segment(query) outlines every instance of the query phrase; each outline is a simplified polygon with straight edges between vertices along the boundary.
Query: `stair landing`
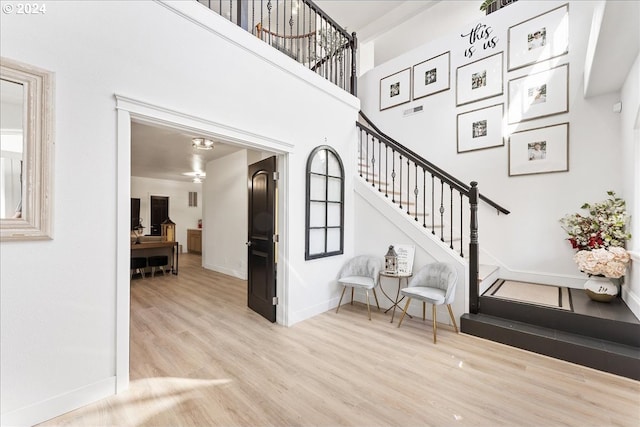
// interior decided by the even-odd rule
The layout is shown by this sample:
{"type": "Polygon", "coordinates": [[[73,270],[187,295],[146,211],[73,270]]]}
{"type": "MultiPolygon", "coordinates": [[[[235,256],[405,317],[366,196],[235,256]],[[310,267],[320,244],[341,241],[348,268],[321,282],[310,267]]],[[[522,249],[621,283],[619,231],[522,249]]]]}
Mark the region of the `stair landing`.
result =
{"type": "Polygon", "coordinates": [[[608,303],[593,302],[582,289],[570,289],[573,311],[550,308],[518,302],[485,297],[480,297],[479,314],[464,314],[461,319],[461,331],[465,333],[581,365],[633,379],[640,380],[640,322],[626,305],[619,297],[608,303]]]}

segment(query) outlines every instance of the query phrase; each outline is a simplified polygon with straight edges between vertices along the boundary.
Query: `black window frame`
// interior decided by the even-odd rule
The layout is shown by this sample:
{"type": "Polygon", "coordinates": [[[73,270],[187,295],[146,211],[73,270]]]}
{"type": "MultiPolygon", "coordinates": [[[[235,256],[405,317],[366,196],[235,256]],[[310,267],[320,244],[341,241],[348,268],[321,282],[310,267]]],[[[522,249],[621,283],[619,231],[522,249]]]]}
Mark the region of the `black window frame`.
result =
{"type": "Polygon", "coordinates": [[[306,170],[306,198],[305,239],[305,260],[310,260],[344,254],[344,200],[345,188],[344,169],[342,161],[336,150],[327,145],[322,145],[313,149],[308,158],[306,170]],[[311,203],[324,203],[325,207],[324,226],[310,226],[311,212],[311,203]],[[310,254],[310,236],[311,230],[317,230],[324,229],[324,251],[316,253],[310,254]],[[311,199],[311,176],[322,177],[325,179],[325,192],[324,199],[311,199]],[[328,237],[328,231],[335,229],[340,229],[340,246],[338,250],[328,251],[327,247],[328,237]],[[329,218],[328,211],[329,204],[339,204],[340,208],[340,222],[338,226],[329,226],[328,223],[329,218]],[[313,161],[317,155],[322,152],[326,152],[326,163],[324,173],[312,172],[313,161]],[[340,179],[340,194],[339,201],[329,200],[329,183],[330,179],[340,179]],[[329,156],[333,156],[336,160],[340,170],[340,176],[329,175],[329,156]]]}

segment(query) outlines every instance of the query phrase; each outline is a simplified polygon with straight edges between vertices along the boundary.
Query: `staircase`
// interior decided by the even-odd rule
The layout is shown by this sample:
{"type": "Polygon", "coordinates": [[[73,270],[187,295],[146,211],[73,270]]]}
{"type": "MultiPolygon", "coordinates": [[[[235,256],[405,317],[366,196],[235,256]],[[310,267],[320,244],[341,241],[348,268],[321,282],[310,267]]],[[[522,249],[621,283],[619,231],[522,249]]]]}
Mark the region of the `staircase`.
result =
{"type": "Polygon", "coordinates": [[[573,311],[543,307],[531,304],[481,296],[502,275],[498,267],[479,264],[477,237],[477,203],[486,202],[505,215],[510,212],[479,193],[475,183],[468,186],[404,147],[383,133],[361,113],[362,123],[357,123],[360,134],[358,171],[362,179],[356,186],[357,192],[376,191],[386,202],[387,213],[401,212],[413,226],[410,230],[420,229],[442,247],[436,250],[448,252],[450,256],[458,256],[468,265],[469,301],[469,313],[462,315],[460,323],[462,332],[563,360],[630,378],[640,380],[640,322],[620,298],[608,304],[591,301],[582,289],[569,289],[573,311]]]}

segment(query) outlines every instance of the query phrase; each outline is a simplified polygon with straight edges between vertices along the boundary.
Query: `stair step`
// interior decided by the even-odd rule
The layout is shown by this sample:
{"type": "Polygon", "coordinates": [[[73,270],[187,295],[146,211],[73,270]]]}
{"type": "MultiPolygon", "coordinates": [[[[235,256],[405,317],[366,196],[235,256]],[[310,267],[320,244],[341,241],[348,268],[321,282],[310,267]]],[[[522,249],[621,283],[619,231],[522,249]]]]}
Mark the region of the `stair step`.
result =
{"type": "Polygon", "coordinates": [[[605,340],[516,321],[480,313],[476,314],[467,313],[462,316],[460,324],[462,332],[482,338],[563,360],[640,381],[640,347],[632,346],[605,340]]]}
{"type": "Polygon", "coordinates": [[[617,298],[609,303],[600,303],[590,300],[583,289],[569,289],[571,303],[574,311],[552,308],[510,300],[481,296],[479,301],[480,313],[527,324],[558,330],[573,334],[583,335],[627,345],[640,347],[640,323],[626,305],[622,299],[617,298]]]}
{"type": "Polygon", "coordinates": [[[480,264],[479,266],[478,273],[478,277],[479,281],[483,281],[490,277],[493,273],[497,273],[499,271],[499,267],[494,265],[490,265],[480,264]]]}

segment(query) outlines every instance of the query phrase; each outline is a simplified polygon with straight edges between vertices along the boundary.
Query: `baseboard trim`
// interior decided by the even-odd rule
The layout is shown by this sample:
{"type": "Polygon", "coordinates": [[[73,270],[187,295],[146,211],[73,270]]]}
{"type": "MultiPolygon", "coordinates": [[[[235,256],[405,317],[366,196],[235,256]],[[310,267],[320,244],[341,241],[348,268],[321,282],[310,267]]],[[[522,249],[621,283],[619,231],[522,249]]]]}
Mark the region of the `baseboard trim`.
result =
{"type": "Polygon", "coordinates": [[[295,324],[323,313],[336,308],[340,299],[339,295],[335,297],[318,304],[290,314],[289,320],[290,320],[287,326],[291,326],[295,324]]]}
{"type": "Polygon", "coordinates": [[[636,317],[636,318],[640,319],[640,298],[637,294],[630,290],[628,286],[622,285],[621,292],[622,298],[625,302],[629,308],[636,317]]]}
{"type": "Polygon", "coordinates": [[[116,377],[113,376],[59,395],[44,400],[7,413],[0,414],[0,425],[5,426],[31,426],[53,418],[115,394],[116,390],[116,377]]]}
{"type": "Polygon", "coordinates": [[[203,268],[214,271],[231,276],[237,278],[241,280],[248,280],[246,273],[220,266],[208,264],[203,264],[203,268]]]}

